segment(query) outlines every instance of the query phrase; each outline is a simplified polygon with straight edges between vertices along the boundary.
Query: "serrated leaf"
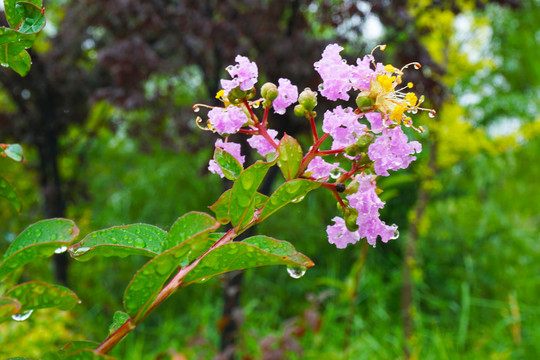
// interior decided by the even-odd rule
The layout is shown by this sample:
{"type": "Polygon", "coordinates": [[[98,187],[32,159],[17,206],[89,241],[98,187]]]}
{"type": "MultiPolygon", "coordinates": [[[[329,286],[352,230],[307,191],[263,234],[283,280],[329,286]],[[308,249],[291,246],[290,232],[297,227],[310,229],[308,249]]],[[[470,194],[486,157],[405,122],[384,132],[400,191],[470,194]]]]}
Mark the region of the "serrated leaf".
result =
{"type": "MultiPolygon", "coordinates": [[[[230,200],[231,193],[232,189],[229,189],[222,194],[216,203],[209,207],[215,214],[218,221],[222,224],[226,224],[230,222],[229,210],[230,200]]],[[[255,208],[261,207],[268,199],[268,197],[260,193],[256,193],[255,198],[255,208]]]]}
{"type": "Polygon", "coordinates": [[[294,179],[284,183],[271,195],[263,208],[258,221],[262,221],[269,216],[292,201],[299,200],[303,198],[307,193],[321,186],[321,184],[317,182],[305,179],[294,179]]]}
{"type": "Polygon", "coordinates": [[[70,255],[80,261],[86,261],[95,256],[116,256],[125,257],[129,255],[141,255],[153,257],[163,251],[163,245],[166,241],[167,236],[167,232],[155,226],[146,224],[130,224],[132,225],[117,226],[106,229],[93,232],[88,235],[78,243],[70,246],[69,251],[70,255]]]}
{"type": "Polygon", "coordinates": [[[113,317],[113,321],[109,328],[109,335],[110,335],[120,328],[124,323],[130,319],[130,317],[127,313],[120,311],[116,311],[113,317]]]}
{"type": "Polygon", "coordinates": [[[221,169],[225,177],[230,180],[235,180],[240,174],[243,171],[243,167],[241,163],[229,153],[219,147],[216,147],[214,155],[214,159],[218,165],[221,169]]]}
{"type": "Polygon", "coordinates": [[[22,283],[10,289],[5,295],[18,300],[22,307],[19,312],[53,307],[62,310],[69,310],[79,303],[79,299],[75,293],[66,287],[48,284],[40,281],[32,281],[30,282],[22,283]]]}
{"type": "Polygon", "coordinates": [[[73,221],[66,219],[53,219],[43,220],[31,225],[27,228],[15,239],[6,252],[0,265],[0,280],[12,271],[17,268],[40,257],[48,257],[55,253],[65,249],[74,241],[75,237],[79,234],[79,230],[73,221]]]}
{"type": "Polygon", "coordinates": [[[241,229],[250,222],[253,217],[256,204],[256,199],[257,190],[269,169],[269,168],[275,164],[276,160],[269,162],[257,162],[243,171],[233,185],[231,192],[229,211],[232,225],[241,229]]]}
{"type": "Polygon", "coordinates": [[[20,213],[22,209],[22,203],[20,198],[16,190],[15,189],[7,180],[0,176],[0,197],[1,197],[7,200],[14,206],[18,213],[20,213]]]}
{"type": "Polygon", "coordinates": [[[314,263],[306,256],[298,252],[290,243],[264,236],[254,236],[243,241],[228,243],[217,248],[208,253],[193,270],[189,272],[182,284],[187,285],[194,282],[205,281],[214,276],[231,271],[270,265],[282,265],[304,269],[314,266],[314,263]]]}
{"type": "Polygon", "coordinates": [[[294,179],[300,167],[303,156],[301,147],[298,142],[294,138],[290,136],[285,133],[283,137],[280,141],[278,145],[278,149],[279,155],[277,163],[281,171],[286,179],[289,180],[294,179]]]}
{"type": "MultiPolygon", "coordinates": [[[[144,314],[148,307],[161,290],[168,278],[181,266],[185,266],[205,252],[216,241],[209,238],[209,233],[218,228],[220,224],[215,220],[215,226],[204,230],[192,236],[181,243],[165,251],[148,262],[135,274],[125,291],[124,296],[124,306],[127,313],[137,322],[144,314]]],[[[175,233],[174,224],[171,229],[171,233],[175,233]]]]}
{"type": "Polygon", "coordinates": [[[193,211],[188,213],[177,219],[177,221],[172,225],[165,242],[164,250],[172,248],[180,244],[186,240],[200,233],[206,232],[217,229],[220,225],[213,217],[205,213],[193,211]]]}
{"type": "Polygon", "coordinates": [[[18,144],[2,144],[2,147],[0,147],[0,155],[4,154],[8,157],[14,160],[19,162],[23,160],[24,160],[23,151],[22,147],[18,144]]]}
{"type": "Polygon", "coordinates": [[[16,29],[18,32],[27,34],[36,33],[40,31],[44,28],[46,21],[44,11],[39,7],[30,2],[22,1],[16,3],[15,8],[21,20],[18,27],[16,29]]]}
{"type": "Polygon", "coordinates": [[[21,304],[15,299],[7,297],[0,297],[0,322],[10,319],[12,315],[16,314],[20,311],[21,307],[21,304]]]}

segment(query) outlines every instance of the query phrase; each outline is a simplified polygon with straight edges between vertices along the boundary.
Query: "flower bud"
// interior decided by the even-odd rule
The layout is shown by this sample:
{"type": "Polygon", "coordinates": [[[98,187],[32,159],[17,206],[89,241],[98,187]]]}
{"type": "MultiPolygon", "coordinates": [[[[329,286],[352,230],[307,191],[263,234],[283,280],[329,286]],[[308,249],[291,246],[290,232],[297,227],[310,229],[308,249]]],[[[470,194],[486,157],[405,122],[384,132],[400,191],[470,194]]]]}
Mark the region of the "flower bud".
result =
{"type": "Polygon", "coordinates": [[[356,103],[360,111],[363,112],[369,111],[373,107],[375,103],[375,99],[373,98],[369,92],[363,92],[359,93],[356,99],[356,103]]]}
{"type": "Polygon", "coordinates": [[[354,144],[350,145],[345,148],[345,152],[348,156],[355,157],[360,154],[361,150],[359,146],[357,144],[354,144]]]}
{"type": "Polygon", "coordinates": [[[347,208],[344,213],[345,224],[348,230],[352,232],[357,231],[359,228],[358,223],[357,225],[358,212],[359,211],[354,208],[348,207],[347,208]]]}
{"type": "Polygon", "coordinates": [[[317,104],[317,93],[313,91],[309,88],[305,88],[300,94],[298,98],[298,102],[308,111],[312,111],[314,109],[317,104]]]}
{"type": "MultiPolygon", "coordinates": [[[[340,202],[337,202],[336,205],[337,209],[341,211],[343,211],[343,208],[340,202]]],[[[347,199],[342,199],[342,201],[348,208],[349,203],[347,199]]]]}
{"type": "Polygon", "coordinates": [[[247,92],[242,90],[238,87],[231,89],[230,92],[228,94],[228,99],[229,99],[231,103],[236,104],[240,103],[245,96],[246,98],[247,92]]]}
{"type": "Polygon", "coordinates": [[[278,95],[277,85],[273,84],[274,83],[266,82],[261,88],[261,95],[265,100],[272,101],[276,99],[278,95]]]}
{"type": "Polygon", "coordinates": [[[344,193],[348,195],[353,194],[357,192],[359,187],[359,183],[356,181],[352,181],[347,187],[344,192],[344,193]]]}
{"type": "Polygon", "coordinates": [[[366,132],[360,136],[357,141],[355,145],[357,145],[360,151],[358,152],[363,152],[367,151],[368,147],[372,144],[374,140],[374,136],[372,133],[366,132]]]}
{"type": "Polygon", "coordinates": [[[305,116],[306,112],[306,109],[301,105],[299,104],[294,107],[294,114],[297,116],[301,117],[305,116]]]}
{"type": "Polygon", "coordinates": [[[361,152],[359,157],[356,160],[358,164],[363,165],[368,164],[373,161],[371,160],[366,152],[361,152]]]}

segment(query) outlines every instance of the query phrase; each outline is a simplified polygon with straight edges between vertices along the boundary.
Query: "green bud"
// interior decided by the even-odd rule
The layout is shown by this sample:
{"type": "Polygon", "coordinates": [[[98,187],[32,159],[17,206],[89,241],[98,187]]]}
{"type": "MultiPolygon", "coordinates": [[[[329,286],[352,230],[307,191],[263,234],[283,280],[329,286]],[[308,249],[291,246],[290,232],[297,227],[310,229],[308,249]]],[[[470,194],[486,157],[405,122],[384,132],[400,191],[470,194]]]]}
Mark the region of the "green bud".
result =
{"type": "Polygon", "coordinates": [[[356,99],[356,103],[360,111],[363,112],[370,110],[374,105],[375,104],[375,100],[371,95],[369,92],[363,92],[359,93],[356,99]]]}
{"type": "Polygon", "coordinates": [[[317,93],[313,91],[309,88],[306,88],[299,94],[298,101],[307,111],[312,111],[315,107],[317,104],[317,93]]]}
{"type": "Polygon", "coordinates": [[[247,94],[247,92],[242,90],[238,87],[236,87],[231,90],[228,95],[228,98],[231,103],[236,104],[240,102],[247,94]]]}
{"type": "Polygon", "coordinates": [[[373,161],[369,158],[369,157],[367,153],[363,152],[361,154],[360,152],[360,157],[356,160],[358,164],[363,165],[367,164],[373,161]]]}
{"type": "Polygon", "coordinates": [[[345,190],[343,193],[348,195],[353,194],[357,192],[359,187],[359,183],[356,181],[351,181],[350,183],[345,190]]]}
{"type": "Polygon", "coordinates": [[[294,114],[297,116],[301,117],[305,116],[306,112],[306,109],[301,105],[299,104],[294,107],[294,114]]]}
{"type": "Polygon", "coordinates": [[[355,208],[347,207],[344,214],[345,223],[348,230],[352,232],[357,231],[359,228],[358,223],[357,225],[358,212],[355,208]]]}
{"type": "MultiPolygon", "coordinates": [[[[343,209],[341,205],[342,204],[338,202],[337,201],[336,206],[339,211],[343,211],[343,209]]],[[[348,207],[349,202],[348,201],[347,199],[342,199],[343,203],[348,207]]]]}
{"type": "Polygon", "coordinates": [[[360,151],[358,152],[363,152],[367,151],[369,146],[373,143],[374,139],[374,135],[372,133],[366,132],[359,137],[356,143],[360,151]]]}
{"type": "Polygon", "coordinates": [[[354,157],[358,155],[361,151],[360,147],[356,144],[354,144],[347,146],[345,149],[345,153],[350,156],[354,157]]]}
{"type": "Polygon", "coordinates": [[[277,98],[278,94],[277,86],[273,83],[267,82],[261,88],[261,96],[265,99],[271,101],[275,100],[277,98]]]}

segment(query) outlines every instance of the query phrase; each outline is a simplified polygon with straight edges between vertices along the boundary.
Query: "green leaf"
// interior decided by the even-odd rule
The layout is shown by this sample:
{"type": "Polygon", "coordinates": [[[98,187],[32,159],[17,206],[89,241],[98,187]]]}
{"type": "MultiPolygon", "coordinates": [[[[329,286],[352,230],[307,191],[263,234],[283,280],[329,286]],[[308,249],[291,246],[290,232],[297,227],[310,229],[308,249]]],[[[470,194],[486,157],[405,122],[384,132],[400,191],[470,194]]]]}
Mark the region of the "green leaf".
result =
{"type": "Polygon", "coordinates": [[[0,197],[4,198],[7,200],[14,206],[18,213],[21,213],[22,207],[22,203],[20,198],[18,194],[15,189],[7,180],[0,176],[0,197]]]}
{"type": "MultiPolygon", "coordinates": [[[[222,224],[226,224],[230,222],[229,209],[231,193],[231,188],[222,194],[216,203],[209,207],[215,214],[218,221],[222,224]]],[[[255,198],[255,208],[261,207],[268,199],[268,197],[260,193],[256,193],[255,198]]]]}
{"type": "Polygon", "coordinates": [[[116,311],[113,317],[113,323],[110,325],[109,330],[109,335],[110,335],[119,329],[124,323],[130,319],[130,317],[127,313],[120,311],[116,311]]]}
{"type": "Polygon", "coordinates": [[[101,360],[105,359],[110,360],[115,360],[115,358],[105,355],[99,355],[93,352],[93,350],[89,349],[83,349],[78,351],[77,351],[63,358],[63,359],[68,360],[101,360]]]}
{"type": "Polygon", "coordinates": [[[67,250],[67,246],[71,244],[79,233],[79,230],[73,221],[66,219],[47,219],[31,225],[27,228],[15,239],[6,252],[0,265],[0,280],[15,269],[37,258],[51,256],[52,254],[67,250]]]}
{"type": "Polygon", "coordinates": [[[24,160],[23,151],[22,147],[18,144],[4,144],[1,146],[5,146],[5,149],[4,147],[0,147],[0,155],[4,155],[14,160],[19,162],[24,160]]]}
{"type": "Polygon", "coordinates": [[[53,307],[62,310],[69,310],[79,303],[79,299],[75,293],[69,289],[62,286],[49,284],[39,281],[32,281],[30,282],[22,283],[10,289],[5,295],[18,300],[22,307],[19,312],[53,307]]]}
{"type": "Polygon", "coordinates": [[[10,319],[12,315],[16,314],[20,311],[21,307],[21,304],[15,299],[7,297],[0,297],[0,322],[10,319]]]}
{"type": "Polygon", "coordinates": [[[69,248],[70,255],[78,260],[86,261],[96,255],[107,256],[116,256],[125,257],[129,255],[141,255],[153,257],[162,252],[167,236],[167,232],[155,226],[144,224],[130,224],[132,225],[118,226],[93,232],[88,235],[78,243],[69,248]]]}
{"type": "Polygon", "coordinates": [[[24,1],[16,3],[15,8],[21,20],[20,25],[16,28],[15,28],[18,32],[27,34],[36,33],[40,31],[44,28],[46,21],[44,11],[39,7],[29,2],[24,1]]]}
{"type": "Polygon", "coordinates": [[[228,152],[218,147],[216,147],[214,155],[214,159],[221,169],[225,177],[230,180],[235,180],[240,174],[243,170],[242,164],[228,152]]]}
{"type": "Polygon", "coordinates": [[[270,265],[285,265],[288,267],[305,269],[314,266],[314,263],[306,256],[298,252],[290,243],[264,236],[255,236],[240,242],[232,242],[221,246],[208,253],[193,270],[188,273],[183,283],[185,285],[195,282],[205,281],[214,276],[231,271],[270,265]]]}
{"type": "MultiPolygon", "coordinates": [[[[181,266],[185,266],[205,252],[216,241],[209,239],[209,233],[218,228],[220,224],[214,220],[215,226],[204,229],[200,232],[195,234],[179,244],[157,256],[144,265],[134,276],[126,289],[124,296],[124,306],[127,313],[133,318],[135,322],[139,321],[163,287],[168,278],[181,266]]],[[[180,227],[180,218],[171,229],[170,233],[174,235],[182,232],[173,228],[180,227]]]]}
{"type": "Polygon", "coordinates": [[[318,188],[321,184],[317,182],[305,179],[294,179],[284,183],[270,196],[263,209],[259,217],[258,222],[262,221],[275,212],[286,205],[291,202],[300,200],[310,191],[318,188]]]}
{"type": "Polygon", "coordinates": [[[19,0],[4,0],[4,11],[8,22],[11,28],[18,29],[22,24],[26,17],[31,16],[26,14],[26,10],[22,10],[19,8],[23,7],[32,6],[38,9],[41,13],[42,4],[42,0],[31,0],[22,2],[19,0]]]}
{"type": "Polygon", "coordinates": [[[164,249],[170,249],[180,244],[186,240],[200,233],[204,233],[219,228],[220,224],[217,220],[205,213],[201,212],[194,212],[196,211],[187,213],[178,219],[172,226],[167,236],[164,249]]]}
{"type": "Polygon", "coordinates": [[[294,138],[290,136],[285,133],[278,145],[279,157],[277,163],[285,178],[288,180],[295,178],[298,171],[300,167],[303,156],[302,149],[298,142],[294,138]]]}
{"type": "Polygon", "coordinates": [[[261,162],[259,161],[243,171],[233,185],[231,192],[229,211],[232,225],[239,228],[239,234],[242,228],[250,222],[254,215],[254,211],[256,206],[256,192],[270,167],[274,165],[276,160],[269,162],[261,162]]]}

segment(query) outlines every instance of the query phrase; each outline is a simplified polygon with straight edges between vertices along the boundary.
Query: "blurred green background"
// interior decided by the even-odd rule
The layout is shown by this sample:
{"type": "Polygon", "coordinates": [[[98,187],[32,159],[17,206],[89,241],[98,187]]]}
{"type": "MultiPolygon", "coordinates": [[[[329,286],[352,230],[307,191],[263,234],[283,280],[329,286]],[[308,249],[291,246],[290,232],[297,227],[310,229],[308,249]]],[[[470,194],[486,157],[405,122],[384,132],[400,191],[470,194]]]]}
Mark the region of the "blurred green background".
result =
{"type": "MultiPolygon", "coordinates": [[[[535,359],[540,353],[540,190],[540,119],[538,115],[540,100],[540,4],[538,0],[462,1],[285,1],[45,0],[48,23],[32,50],[33,68],[23,79],[7,68],[0,71],[0,140],[22,143],[27,163],[0,161],[0,172],[18,189],[25,207],[20,215],[4,200],[0,206],[0,248],[3,252],[27,225],[43,218],[61,216],[75,220],[83,234],[109,226],[145,222],[167,229],[183,213],[193,210],[206,211],[227,185],[206,170],[216,136],[197,130],[193,103],[215,104],[214,94],[236,54],[244,54],[259,63],[260,84],[287,76],[300,88],[316,88],[319,80],[312,66],[328,43],[342,43],[350,63],[383,42],[389,46],[377,59],[400,67],[410,61],[421,61],[423,68],[409,75],[417,92],[426,95],[426,103],[438,112],[436,119],[418,113],[414,123],[428,129],[423,135],[409,133],[423,144],[423,152],[410,167],[379,181],[386,204],[381,218],[400,227],[399,239],[369,249],[364,267],[360,243],[341,251],[327,242],[325,230],[338,211],[330,194],[321,190],[271,216],[256,232],[289,241],[317,264],[300,279],[289,278],[285,268],[271,267],[245,271],[240,296],[240,309],[232,314],[239,327],[233,355],[240,359],[535,359]]],[[[26,321],[0,323],[0,356],[40,357],[72,340],[104,340],[114,312],[122,308],[123,289],[146,258],[133,257],[124,259],[96,258],[84,263],[69,261],[67,281],[83,302],[71,312],[38,310],[26,321]]],[[[224,328],[223,305],[226,280],[216,279],[180,290],[112,351],[120,359],[230,359],[220,346],[224,328]]],[[[39,260],[14,273],[0,288],[31,279],[56,280],[52,261],[39,260]]],[[[309,123],[288,113],[282,118],[272,118],[269,126],[296,136],[307,146],[309,123]]],[[[331,105],[321,101],[320,115],[331,105]]]]}

